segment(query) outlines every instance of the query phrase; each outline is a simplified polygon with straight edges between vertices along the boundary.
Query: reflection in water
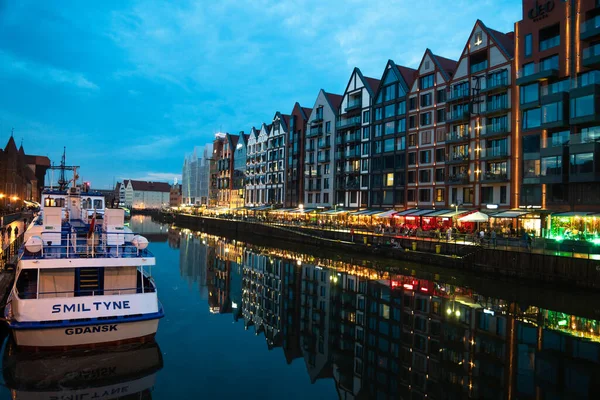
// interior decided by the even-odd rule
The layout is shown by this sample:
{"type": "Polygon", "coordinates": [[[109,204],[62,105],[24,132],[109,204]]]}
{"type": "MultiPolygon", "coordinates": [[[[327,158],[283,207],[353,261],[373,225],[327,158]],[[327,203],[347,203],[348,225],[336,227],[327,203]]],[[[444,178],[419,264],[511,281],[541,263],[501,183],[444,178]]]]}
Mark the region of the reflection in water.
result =
{"type": "Polygon", "coordinates": [[[242,320],[246,329],[264,336],[269,349],[281,347],[287,363],[302,356],[310,381],[331,380],[341,398],[383,398],[427,399],[466,398],[504,399],[594,398],[600,386],[600,327],[598,321],[540,307],[481,295],[475,288],[459,287],[449,283],[384,272],[347,262],[318,259],[304,254],[249,245],[212,236],[171,228],[169,232],[169,245],[181,248],[181,275],[207,289],[209,310],[214,313],[232,313],[235,321],[242,320]]]}
{"type": "Polygon", "coordinates": [[[47,351],[36,353],[17,349],[13,341],[8,341],[3,356],[3,378],[14,399],[151,399],[156,374],[163,366],[161,351],[155,342],[141,344],[137,343],[94,350],[47,351]]]}

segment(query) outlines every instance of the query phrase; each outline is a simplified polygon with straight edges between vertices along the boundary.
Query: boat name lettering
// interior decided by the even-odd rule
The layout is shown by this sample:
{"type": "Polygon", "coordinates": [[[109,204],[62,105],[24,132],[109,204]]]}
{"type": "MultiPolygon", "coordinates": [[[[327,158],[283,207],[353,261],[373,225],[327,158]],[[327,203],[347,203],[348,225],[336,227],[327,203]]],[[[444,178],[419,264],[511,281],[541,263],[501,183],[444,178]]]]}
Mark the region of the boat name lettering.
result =
{"type": "Polygon", "coordinates": [[[117,325],[104,325],[102,326],[85,327],[69,328],[65,329],[65,335],[75,335],[91,333],[108,332],[117,331],[117,325]]]}
{"type": "Polygon", "coordinates": [[[52,306],[52,313],[58,313],[65,312],[63,313],[73,312],[106,311],[112,310],[129,309],[131,308],[129,300],[122,301],[94,302],[90,306],[84,303],[68,304],[56,304],[52,306]]]}

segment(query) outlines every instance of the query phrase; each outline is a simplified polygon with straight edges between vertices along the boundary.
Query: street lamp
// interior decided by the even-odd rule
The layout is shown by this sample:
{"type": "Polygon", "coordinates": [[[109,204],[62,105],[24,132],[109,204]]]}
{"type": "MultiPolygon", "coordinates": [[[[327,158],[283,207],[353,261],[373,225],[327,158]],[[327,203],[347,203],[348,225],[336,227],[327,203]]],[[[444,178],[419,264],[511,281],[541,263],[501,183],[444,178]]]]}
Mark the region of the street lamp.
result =
{"type": "Polygon", "coordinates": [[[462,203],[457,202],[457,204],[451,204],[451,207],[455,207],[455,214],[453,218],[455,221],[455,225],[457,220],[458,209],[461,204],[462,203]]]}

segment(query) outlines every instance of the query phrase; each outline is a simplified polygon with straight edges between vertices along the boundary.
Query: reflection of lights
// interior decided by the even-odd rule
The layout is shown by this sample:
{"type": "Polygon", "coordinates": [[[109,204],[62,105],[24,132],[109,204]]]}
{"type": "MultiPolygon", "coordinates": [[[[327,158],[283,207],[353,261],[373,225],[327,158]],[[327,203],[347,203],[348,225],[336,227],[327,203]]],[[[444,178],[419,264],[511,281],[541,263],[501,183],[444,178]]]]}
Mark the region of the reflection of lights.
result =
{"type": "Polygon", "coordinates": [[[233,309],[237,309],[238,308],[238,304],[234,302],[232,302],[232,307],[233,309]]]}
{"type": "Polygon", "coordinates": [[[449,307],[447,310],[447,314],[449,315],[452,314],[452,311],[449,307]]]}
{"type": "Polygon", "coordinates": [[[456,317],[460,317],[461,314],[459,310],[455,310],[457,311],[455,313],[456,317]]]}

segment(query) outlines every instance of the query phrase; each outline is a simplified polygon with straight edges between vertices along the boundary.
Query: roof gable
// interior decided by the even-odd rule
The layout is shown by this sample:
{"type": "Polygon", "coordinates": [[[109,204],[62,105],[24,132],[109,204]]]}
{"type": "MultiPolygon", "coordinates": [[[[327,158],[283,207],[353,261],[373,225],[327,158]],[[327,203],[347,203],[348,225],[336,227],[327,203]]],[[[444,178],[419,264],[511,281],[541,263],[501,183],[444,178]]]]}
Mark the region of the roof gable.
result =
{"type": "Polygon", "coordinates": [[[168,192],[170,192],[171,187],[169,183],[163,182],[141,181],[134,180],[130,180],[133,190],[140,191],[168,192]]]}

